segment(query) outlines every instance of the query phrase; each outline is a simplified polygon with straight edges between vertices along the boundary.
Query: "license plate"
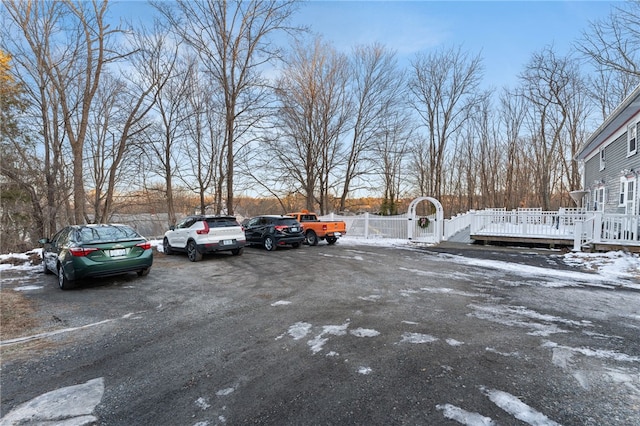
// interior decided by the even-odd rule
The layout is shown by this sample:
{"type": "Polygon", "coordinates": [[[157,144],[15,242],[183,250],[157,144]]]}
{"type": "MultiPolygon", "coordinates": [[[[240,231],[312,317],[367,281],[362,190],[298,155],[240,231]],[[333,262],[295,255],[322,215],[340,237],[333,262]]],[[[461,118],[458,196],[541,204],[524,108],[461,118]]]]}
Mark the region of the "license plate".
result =
{"type": "Polygon", "coordinates": [[[233,240],[223,240],[223,245],[231,245],[233,244],[233,240]]]}
{"type": "Polygon", "coordinates": [[[296,227],[291,227],[290,230],[292,232],[298,232],[298,228],[296,227]]]}
{"type": "Polygon", "coordinates": [[[126,256],[126,249],[113,249],[115,250],[110,250],[110,252],[109,253],[111,257],[119,257],[126,256]]]}

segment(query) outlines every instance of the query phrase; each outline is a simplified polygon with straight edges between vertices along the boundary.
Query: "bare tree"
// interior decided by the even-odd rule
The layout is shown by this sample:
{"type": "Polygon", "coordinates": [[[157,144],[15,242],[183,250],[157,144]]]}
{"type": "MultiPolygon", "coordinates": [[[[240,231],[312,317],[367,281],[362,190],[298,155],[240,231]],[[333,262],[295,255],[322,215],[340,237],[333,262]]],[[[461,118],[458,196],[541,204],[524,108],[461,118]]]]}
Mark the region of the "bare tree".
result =
{"type": "Polygon", "coordinates": [[[569,116],[568,103],[571,92],[571,85],[574,74],[573,62],[568,57],[557,57],[552,47],[546,47],[540,52],[535,52],[520,77],[523,87],[523,95],[530,106],[528,119],[531,138],[531,146],[535,160],[534,173],[536,180],[536,188],[541,207],[545,210],[551,209],[551,195],[558,182],[556,176],[560,162],[559,155],[561,151],[562,138],[569,116]]]}
{"type": "Polygon", "coordinates": [[[114,209],[114,195],[117,188],[128,175],[137,175],[137,173],[124,173],[123,166],[128,165],[126,160],[140,134],[151,124],[146,118],[156,102],[157,92],[162,89],[170,75],[171,67],[163,68],[158,66],[165,52],[167,40],[166,34],[160,27],[156,27],[154,32],[150,33],[145,29],[138,31],[133,39],[133,49],[136,53],[130,56],[130,64],[137,72],[121,72],[121,78],[115,78],[106,72],[103,76],[103,82],[96,94],[94,104],[89,122],[95,127],[88,137],[91,163],[89,168],[93,175],[94,188],[93,192],[94,222],[99,223],[109,221],[114,209]]]}
{"type": "Polygon", "coordinates": [[[577,48],[589,58],[601,67],[608,70],[628,74],[640,79],[640,0],[630,0],[613,7],[608,17],[591,23],[588,30],[583,33],[583,39],[577,42],[577,48]]]}
{"type": "Polygon", "coordinates": [[[354,113],[351,143],[347,150],[344,180],[339,210],[344,210],[351,187],[353,181],[366,173],[366,164],[372,151],[374,139],[383,132],[388,140],[388,135],[384,129],[389,129],[388,119],[390,115],[396,117],[394,113],[399,107],[404,86],[402,74],[398,71],[395,53],[390,51],[380,44],[373,44],[368,46],[359,46],[354,48],[351,62],[352,72],[352,97],[354,101],[354,113]]]}
{"type": "Polygon", "coordinates": [[[592,111],[592,104],[588,96],[588,91],[586,79],[581,74],[576,62],[571,62],[567,71],[570,79],[565,92],[565,100],[567,115],[567,120],[564,131],[564,135],[561,139],[560,148],[560,157],[563,174],[563,187],[559,193],[563,202],[570,202],[569,191],[580,189],[582,186],[579,165],[574,159],[589,135],[588,119],[592,111]]]}
{"type": "Polygon", "coordinates": [[[83,162],[84,147],[93,100],[98,89],[104,67],[109,63],[122,58],[122,54],[113,50],[111,44],[114,36],[121,31],[117,28],[112,30],[105,22],[108,0],[79,1],[67,0],[56,2],[50,2],[7,0],[4,4],[12,20],[18,27],[30,50],[29,54],[34,57],[32,63],[37,63],[41,81],[46,84],[46,88],[55,92],[57,105],[47,105],[47,116],[52,109],[59,108],[66,139],[71,147],[73,159],[73,186],[74,218],[76,223],[86,222],[83,162]],[[65,31],[57,35],[56,31],[65,31]]]}
{"type": "Polygon", "coordinates": [[[288,181],[293,182],[306,199],[306,208],[312,211],[317,203],[321,214],[326,213],[328,206],[328,193],[332,183],[332,175],[342,160],[340,138],[344,132],[351,113],[347,90],[349,74],[347,58],[317,37],[311,47],[299,43],[292,54],[287,66],[278,82],[277,96],[281,105],[277,117],[280,134],[268,141],[269,153],[277,155],[278,161],[270,163],[272,168],[280,168],[280,172],[288,181]]]}
{"type": "Polygon", "coordinates": [[[222,191],[226,176],[226,161],[224,147],[224,109],[221,101],[206,78],[193,66],[190,70],[187,82],[189,88],[185,93],[186,98],[184,127],[185,129],[182,147],[184,153],[182,157],[189,163],[189,167],[185,168],[181,178],[184,185],[199,196],[200,212],[204,214],[208,205],[206,195],[213,185],[216,189],[214,202],[216,214],[220,214],[223,208],[222,191]]]}
{"type": "Polygon", "coordinates": [[[589,79],[589,83],[585,89],[589,92],[592,102],[596,104],[599,115],[598,122],[603,122],[609,115],[633,90],[640,82],[640,76],[618,71],[613,71],[602,66],[598,65],[596,71],[593,76],[589,79]]]}
{"type": "Polygon", "coordinates": [[[164,49],[162,55],[154,62],[150,63],[153,75],[166,75],[166,80],[158,89],[154,106],[154,115],[156,119],[153,125],[139,137],[141,151],[149,158],[151,163],[159,169],[158,173],[164,184],[164,195],[166,199],[169,225],[175,225],[177,219],[174,198],[174,176],[179,175],[179,169],[181,153],[178,148],[185,131],[184,124],[188,116],[187,110],[188,102],[187,94],[190,88],[188,83],[190,70],[195,64],[191,60],[181,57],[179,53],[179,42],[173,47],[164,49]]]}
{"type": "Polygon", "coordinates": [[[295,9],[296,0],[205,0],[201,1],[179,0],[176,2],[178,13],[167,3],[158,2],[154,4],[171,23],[175,32],[191,46],[200,57],[201,64],[224,95],[225,120],[226,186],[226,207],[229,214],[233,214],[234,186],[235,144],[245,131],[242,127],[250,125],[244,119],[258,102],[264,98],[262,92],[266,87],[266,83],[260,76],[265,64],[279,58],[281,53],[268,39],[272,34],[291,30],[286,24],[295,9]]]}
{"type": "Polygon", "coordinates": [[[524,119],[526,114],[525,97],[518,94],[510,92],[506,89],[501,92],[500,99],[500,120],[503,137],[502,142],[500,145],[504,153],[505,168],[504,177],[504,195],[501,205],[509,209],[513,209],[519,206],[524,196],[517,190],[522,186],[518,178],[523,167],[522,130],[524,119]]]}
{"type": "Polygon", "coordinates": [[[423,167],[418,167],[418,172],[426,176],[420,179],[425,186],[419,188],[421,194],[426,194],[441,198],[444,183],[443,174],[448,141],[464,124],[469,118],[469,110],[477,101],[476,93],[482,74],[482,65],[480,56],[473,57],[459,49],[452,48],[439,50],[428,54],[418,54],[411,64],[413,73],[409,86],[414,97],[412,104],[422,119],[427,133],[427,158],[421,160],[423,167]]]}
{"type": "Polygon", "coordinates": [[[388,114],[381,117],[381,126],[375,135],[373,150],[373,157],[371,161],[375,166],[377,174],[381,177],[383,184],[383,199],[380,213],[384,215],[399,215],[398,204],[401,194],[407,189],[402,186],[406,182],[404,166],[407,161],[407,156],[413,131],[411,120],[405,112],[391,107],[388,114]]]}

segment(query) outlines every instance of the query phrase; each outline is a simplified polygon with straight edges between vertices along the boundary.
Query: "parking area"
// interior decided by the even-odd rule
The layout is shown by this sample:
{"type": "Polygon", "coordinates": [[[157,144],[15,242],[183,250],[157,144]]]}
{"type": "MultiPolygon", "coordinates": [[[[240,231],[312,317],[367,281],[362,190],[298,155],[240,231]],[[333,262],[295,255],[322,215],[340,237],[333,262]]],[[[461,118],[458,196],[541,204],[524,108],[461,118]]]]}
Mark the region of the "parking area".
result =
{"type": "Polygon", "coordinates": [[[41,327],[36,338],[3,345],[1,425],[30,414],[29,401],[39,398],[40,416],[54,416],[42,408],[65,392],[69,406],[51,408],[59,418],[75,419],[76,424],[125,425],[170,424],[193,425],[252,424],[275,425],[328,424],[384,424],[635,425],[640,415],[640,294],[564,264],[559,254],[497,250],[475,256],[471,251],[366,246],[339,244],[282,248],[270,253],[260,248],[247,248],[242,256],[211,255],[194,264],[183,255],[169,256],[157,252],[150,275],[138,278],[135,274],[100,280],[71,291],[59,291],[55,278],[35,271],[24,277],[3,276],[3,287],[31,285],[24,294],[36,304],[41,327]]]}

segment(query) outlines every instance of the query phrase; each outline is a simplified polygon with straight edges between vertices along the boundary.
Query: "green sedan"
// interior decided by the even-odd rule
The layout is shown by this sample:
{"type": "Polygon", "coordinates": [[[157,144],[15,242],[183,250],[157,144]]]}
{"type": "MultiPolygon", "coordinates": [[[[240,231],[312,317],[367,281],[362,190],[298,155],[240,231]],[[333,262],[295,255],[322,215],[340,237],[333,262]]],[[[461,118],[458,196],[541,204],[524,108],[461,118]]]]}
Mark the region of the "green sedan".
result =
{"type": "Polygon", "coordinates": [[[42,256],[43,273],[48,274],[53,273],[58,276],[59,287],[64,290],[74,287],[77,281],[90,278],[117,275],[132,272],[136,272],[140,277],[148,274],[153,262],[153,252],[151,243],[129,226],[117,224],[68,225],[50,239],[46,238],[39,241],[43,245],[42,256]]]}

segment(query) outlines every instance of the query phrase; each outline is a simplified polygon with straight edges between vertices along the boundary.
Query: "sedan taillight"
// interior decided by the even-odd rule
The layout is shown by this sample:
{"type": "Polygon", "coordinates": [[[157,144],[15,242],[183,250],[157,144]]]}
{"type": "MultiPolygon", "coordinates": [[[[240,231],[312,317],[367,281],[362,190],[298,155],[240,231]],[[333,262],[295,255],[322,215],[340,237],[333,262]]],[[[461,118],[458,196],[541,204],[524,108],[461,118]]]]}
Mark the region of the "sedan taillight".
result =
{"type": "Polygon", "coordinates": [[[209,233],[209,227],[208,222],[204,221],[203,220],[204,228],[202,229],[200,229],[196,231],[196,233],[201,235],[205,235],[209,233]]]}
{"type": "Polygon", "coordinates": [[[147,250],[151,249],[151,242],[147,242],[149,241],[141,243],[136,244],[136,247],[139,247],[143,249],[143,250],[147,250]]]}
{"type": "Polygon", "coordinates": [[[96,248],[87,248],[77,247],[75,248],[70,248],[69,251],[72,255],[72,256],[79,257],[87,256],[89,253],[99,250],[96,248]]]}

